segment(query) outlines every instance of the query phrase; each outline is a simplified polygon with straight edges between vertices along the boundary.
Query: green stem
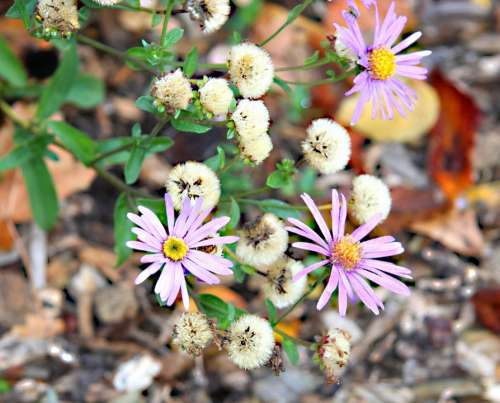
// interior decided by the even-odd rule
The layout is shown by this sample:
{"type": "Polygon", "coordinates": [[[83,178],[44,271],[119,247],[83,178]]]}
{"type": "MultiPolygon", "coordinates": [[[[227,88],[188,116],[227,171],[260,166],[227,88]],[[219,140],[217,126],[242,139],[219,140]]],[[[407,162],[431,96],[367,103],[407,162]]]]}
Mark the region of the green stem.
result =
{"type": "Polygon", "coordinates": [[[330,273],[326,270],[325,270],[315,282],[309,286],[306,292],[291,306],[281,315],[278,318],[274,325],[275,326],[279,323],[281,322],[300,304],[315,290],[317,286],[323,282],[330,273]]]}
{"type": "MultiPolygon", "coordinates": [[[[304,205],[280,205],[280,209],[287,210],[309,211],[308,207],[304,205]]],[[[261,200],[248,199],[244,198],[236,198],[236,201],[241,202],[239,203],[246,204],[260,206],[262,202],[261,200]]],[[[326,204],[324,205],[320,205],[319,204],[318,209],[322,211],[327,211],[331,209],[331,205],[330,204],[326,204]]]]}
{"type": "Polygon", "coordinates": [[[30,123],[21,119],[19,119],[16,113],[11,107],[11,106],[2,99],[0,99],[0,108],[5,114],[8,117],[15,123],[25,129],[27,129],[31,127],[30,123]]]}
{"type": "Polygon", "coordinates": [[[270,190],[270,188],[266,186],[264,186],[259,188],[240,193],[235,195],[235,197],[244,197],[256,195],[270,190]]]}
{"type": "Polygon", "coordinates": [[[239,161],[239,156],[237,155],[229,161],[220,171],[220,174],[226,173],[228,171],[239,161]]]}
{"type": "Polygon", "coordinates": [[[339,76],[336,76],[324,79],[308,82],[304,82],[281,80],[287,84],[292,85],[301,85],[307,87],[312,87],[325,84],[329,84],[338,82],[343,80],[355,74],[356,73],[352,70],[348,70],[350,71],[345,72],[339,76]]]}
{"type": "Polygon", "coordinates": [[[168,0],[168,2],[167,6],[165,10],[165,15],[164,17],[162,29],[160,41],[160,45],[163,47],[165,44],[166,36],[167,32],[167,28],[170,18],[175,2],[175,0],[168,0]]]}
{"type": "Polygon", "coordinates": [[[136,64],[144,70],[148,71],[156,75],[156,70],[152,68],[146,64],[141,60],[135,57],[129,55],[125,52],[116,49],[103,43],[86,36],[82,34],[78,34],[76,37],[79,42],[85,44],[103,52],[107,53],[118,58],[122,60],[126,60],[136,64]]]}
{"type": "Polygon", "coordinates": [[[297,5],[292,11],[296,11],[290,18],[290,12],[287,17],[286,21],[272,34],[266,39],[259,44],[260,47],[264,46],[277,36],[280,33],[298,17],[314,0],[306,0],[301,4],[297,5]]]}
{"type": "Polygon", "coordinates": [[[274,70],[277,72],[293,71],[308,70],[312,69],[331,63],[331,60],[330,60],[326,58],[318,61],[314,63],[307,65],[301,65],[285,67],[277,68],[274,70]]]}

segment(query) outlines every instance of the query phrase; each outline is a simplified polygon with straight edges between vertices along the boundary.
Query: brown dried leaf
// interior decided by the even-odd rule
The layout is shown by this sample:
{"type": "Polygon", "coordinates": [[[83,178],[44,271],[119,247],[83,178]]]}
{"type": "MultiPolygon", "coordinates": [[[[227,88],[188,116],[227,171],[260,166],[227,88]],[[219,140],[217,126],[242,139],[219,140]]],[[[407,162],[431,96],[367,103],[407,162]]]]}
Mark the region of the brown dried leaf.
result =
{"type": "Polygon", "coordinates": [[[446,214],[427,221],[419,221],[412,224],[411,229],[418,233],[425,235],[441,243],[449,249],[461,254],[471,256],[479,256],[483,254],[485,247],[485,242],[482,234],[478,226],[476,216],[473,210],[459,210],[455,209],[446,214]]]}

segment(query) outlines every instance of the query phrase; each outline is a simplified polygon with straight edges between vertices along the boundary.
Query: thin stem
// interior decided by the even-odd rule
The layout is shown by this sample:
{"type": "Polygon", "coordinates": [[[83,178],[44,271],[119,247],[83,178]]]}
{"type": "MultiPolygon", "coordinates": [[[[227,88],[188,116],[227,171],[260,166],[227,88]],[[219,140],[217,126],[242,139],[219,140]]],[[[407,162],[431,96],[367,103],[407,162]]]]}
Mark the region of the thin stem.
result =
{"type": "MultiPolygon", "coordinates": [[[[280,205],[280,209],[294,210],[303,211],[309,211],[308,207],[303,205],[280,205]]],[[[261,200],[248,199],[244,198],[238,198],[235,200],[243,204],[247,204],[260,206],[262,202],[261,200]]],[[[326,204],[324,205],[320,205],[319,204],[318,209],[323,211],[327,211],[331,209],[331,205],[330,204],[326,204]]]]}
{"type": "Polygon", "coordinates": [[[98,174],[100,176],[112,185],[117,189],[125,193],[136,196],[141,197],[149,198],[150,194],[137,189],[135,189],[129,186],[119,178],[115,175],[111,173],[103,168],[99,166],[93,166],[93,168],[98,174]]]}
{"type": "Polygon", "coordinates": [[[284,67],[276,68],[275,71],[278,72],[293,71],[308,70],[328,64],[331,62],[328,58],[324,58],[314,63],[307,65],[301,65],[284,67]]]}
{"type": "Polygon", "coordinates": [[[244,197],[256,195],[270,190],[270,188],[266,186],[264,186],[253,190],[245,191],[247,192],[242,192],[238,194],[236,194],[236,197],[244,197]]]}
{"type": "Polygon", "coordinates": [[[20,126],[26,129],[30,128],[30,123],[21,119],[19,119],[16,113],[8,103],[7,103],[2,99],[0,99],[0,109],[14,122],[20,126]]]}
{"type": "Polygon", "coordinates": [[[228,171],[238,162],[239,158],[239,156],[237,155],[229,161],[220,171],[220,174],[226,173],[228,171]]]}
{"type": "Polygon", "coordinates": [[[264,46],[277,36],[280,33],[298,17],[314,0],[306,0],[301,4],[297,5],[292,11],[296,11],[292,16],[288,15],[286,21],[272,34],[266,39],[259,44],[260,47],[264,46]]]}
{"type": "Polygon", "coordinates": [[[175,0],[169,0],[167,6],[165,10],[165,15],[164,17],[162,29],[160,41],[160,45],[164,48],[166,40],[167,29],[171,14],[172,13],[175,2],[175,0]]]}
{"type": "Polygon", "coordinates": [[[148,71],[156,75],[156,71],[141,60],[133,56],[128,55],[127,53],[116,49],[103,43],[86,36],[82,34],[78,34],[76,37],[78,41],[82,43],[109,54],[118,58],[122,60],[127,60],[138,65],[144,70],[148,71]]]}
{"type": "Polygon", "coordinates": [[[352,70],[348,70],[350,71],[345,72],[339,76],[336,76],[324,79],[308,82],[291,81],[283,80],[281,80],[287,84],[294,85],[301,85],[307,87],[312,87],[320,85],[333,83],[341,81],[355,74],[356,73],[352,70]]]}
{"type": "Polygon", "coordinates": [[[95,165],[105,159],[109,157],[119,153],[123,151],[125,151],[131,148],[133,144],[126,144],[116,148],[103,153],[90,162],[90,165],[95,165]]]}
{"type": "Polygon", "coordinates": [[[326,269],[315,282],[309,286],[308,290],[291,306],[281,315],[278,318],[274,325],[275,326],[282,321],[300,304],[315,290],[317,286],[323,282],[329,274],[329,273],[326,269]]]}
{"type": "Polygon", "coordinates": [[[287,333],[281,330],[282,329],[273,328],[273,331],[278,334],[284,338],[287,338],[292,340],[297,344],[299,344],[308,348],[314,343],[312,343],[287,334],[287,333]]]}

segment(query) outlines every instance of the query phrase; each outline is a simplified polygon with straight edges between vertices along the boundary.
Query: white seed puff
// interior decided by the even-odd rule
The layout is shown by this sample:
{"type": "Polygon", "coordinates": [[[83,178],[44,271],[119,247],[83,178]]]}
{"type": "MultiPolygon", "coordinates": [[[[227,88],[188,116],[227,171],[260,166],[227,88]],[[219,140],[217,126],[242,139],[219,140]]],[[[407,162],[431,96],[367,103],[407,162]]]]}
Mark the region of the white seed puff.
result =
{"type": "Polygon", "coordinates": [[[94,2],[104,6],[111,6],[116,4],[122,1],[123,0],[93,0],[94,2]]]}
{"type": "Polygon", "coordinates": [[[167,191],[171,197],[175,208],[180,209],[184,198],[189,197],[192,201],[198,197],[203,197],[203,209],[211,209],[218,203],[220,196],[220,182],[216,174],[205,164],[193,161],[189,161],[176,165],[170,172],[165,185],[167,191]]]}
{"type": "Polygon", "coordinates": [[[247,43],[243,43],[232,47],[229,54],[228,63],[231,80],[238,88],[241,94],[245,98],[258,98],[264,95],[268,90],[272,84],[274,73],[274,69],[272,61],[267,51],[253,44],[247,43]]]}
{"type": "Polygon", "coordinates": [[[239,367],[247,370],[257,368],[267,363],[271,357],[275,343],[272,327],[269,322],[255,315],[244,315],[232,324],[229,329],[228,335],[229,341],[226,347],[228,352],[229,358],[239,367]]]}
{"type": "Polygon", "coordinates": [[[75,0],[39,0],[37,4],[37,13],[38,17],[42,22],[43,30],[54,30],[59,32],[64,35],[68,35],[73,32],[79,29],[80,26],[77,6],[75,0]]]}
{"type": "Polygon", "coordinates": [[[323,337],[318,349],[318,354],[321,362],[326,372],[327,377],[333,380],[337,379],[347,364],[349,359],[351,348],[351,337],[349,333],[341,329],[336,328],[329,331],[327,335],[323,337]]]}
{"type": "Polygon", "coordinates": [[[168,112],[171,113],[178,109],[187,109],[192,98],[192,89],[189,80],[184,75],[181,69],[178,69],[173,72],[166,74],[162,77],[155,80],[151,92],[152,96],[156,98],[157,102],[165,106],[168,112]]]}
{"type": "Polygon", "coordinates": [[[295,303],[303,295],[307,282],[307,276],[303,276],[297,281],[292,281],[293,276],[303,269],[303,263],[284,256],[265,270],[267,275],[263,281],[263,291],[265,296],[270,299],[277,308],[285,308],[295,303]]]}
{"type": "Polygon", "coordinates": [[[351,153],[351,143],[349,134],[342,126],[330,119],[317,119],[308,127],[306,138],[302,143],[302,148],[305,160],[314,168],[324,174],[331,174],[344,169],[349,161],[351,153]]]}
{"type": "Polygon", "coordinates": [[[225,115],[228,113],[233,97],[233,93],[229,86],[227,80],[220,78],[210,78],[199,90],[201,104],[205,110],[216,115],[225,115]]]}
{"type": "Polygon", "coordinates": [[[245,264],[257,267],[268,266],[277,261],[284,253],[288,246],[288,234],[282,221],[272,213],[266,213],[253,222],[246,225],[240,232],[240,237],[236,249],[236,253],[240,260],[245,264]]]}
{"type": "Polygon", "coordinates": [[[239,101],[236,108],[231,117],[235,125],[238,136],[245,139],[249,139],[257,137],[268,132],[270,118],[268,109],[262,101],[244,100],[239,101]]]}
{"type": "Polygon", "coordinates": [[[261,134],[261,135],[253,137],[238,137],[238,145],[240,152],[241,156],[245,159],[257,165],[261,164],[269,155],[273,148],[273,145],[270,136],[265,133],[261,134]]]}
{"type": "Polygon", "coordinates": [[[380,179],[371,175],[360,175],[355,178],[352,183],[352,190],[351,197],[349,201],[349,210],[350,214],[358,224],[364,224],[376,214],[381,214],[383,220],[386,219],[390,212],[392,202],[389,189],[385,183],[380,179]]]}
{"type": "Polygon", "coordinates": [[[212,330],[209,322],[206,316],[198,312],[184,312],[175,325],[174,330],[174,336],[173,343],[179,346],[184,351],[193,356],[199,356],[212,340],[213,336],[212,330]]]}
{"type": "Polygon", "coordinates": [[[227,20],[230,13],[230,7],[229,0],[188,0],[186,3],[186,8],[192,20],[194,20],[198,22],[204,33],[211,33],[221,28],[227,20]]]}

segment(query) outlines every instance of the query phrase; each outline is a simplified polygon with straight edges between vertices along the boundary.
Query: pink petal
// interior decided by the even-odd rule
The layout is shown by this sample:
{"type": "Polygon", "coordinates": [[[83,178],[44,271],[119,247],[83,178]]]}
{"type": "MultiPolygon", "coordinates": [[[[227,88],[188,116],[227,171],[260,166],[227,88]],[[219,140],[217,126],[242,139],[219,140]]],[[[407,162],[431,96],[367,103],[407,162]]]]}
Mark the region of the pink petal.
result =
{"type": "Polygon", "coordinates": [[[149,252],[153,252],[154,253],[159,252],[158,248],[154,247],[138,241],[127,241],[126,246],[132,249],[149,252]]]}
{"type": "Polygon", "coordinates": [[[378,225],[382,218],[382,214],[376,214],[366,223],[360,226],[354,231],[351,234],[351,236],[354,240],[359,241],[365,237],[367,235],[378,225]]]}
{"type": "Polygon", "coordinates": [[[295,242],[291,244],[293,247],[304,250],[315,252],[325,256],[329,256],[330,252],[326,250],[320,246],[312,243],[302,242],[295,242]]]}
{"type": "Polygon", "coordinates": [[[312,199],[308,194],[304,193],[301,196],[301,197],[310,211],[319,227],[327,243],[329,243],[332,241],[332,237],[324,219],[321,213],[312,199]]]}
{"type": "Polygon", "coordinates": [[[314,271],[324,266],[329,263],[329,262],[328,258],[319,262],[317,262],[306,267],[296,274],[293,277],[292,281],[295,282],[309,273],[314,271]]]}
{"type": "Polygon", "coordinates": [[[190,248],[200,248],[198,247],[217,245],[228,244],[236,242],[240,239],[236,236],[224,236],[222,237],[217,237],[209,238],[199,242],[193,243],[195,244],[189,244],[190,248]]]}
{"type": "Polygon", "coordinates": [[[167,221],[168,232],[171,236],[173,234],[173,230],[175,223],[175,218],[174,207],[173,202],[171,196],[167,193],[165,193],[164,200],[165,200],[165,204],[167,221]]]}
{"type": "Polygon", "coordinates": [[[321,295],[320,299],[318,300],[317,307],[316,305],[317,310],[321,310],[327,303],[330,300],[331,296],[337,287],[339,279],[338,270],[334,267],[332,267],[332,269],[329,280],[325,289],[321,295]]]}
{"type": "Polygon", "coordinates": [[[370,271],[359,269],[358,268],[357,272],[375,283],[389,290],[390,291],[400,295],[406,296],[410,295],[410,290],[405,284],[398,280],[388,275],[381,272],[379,274],[375,274],[370,271]]]}
{"type": "Polygon", "coordinates": [[[187,288],[186,283],[184,276],[183,275],[181,282],[181,288],[182,300],[184,307],[185,311],[188,311],[190,302],[187,288]]]}
{"type": "Polygon", "coordinates": [[[156,215],[149,209],[143,206],[138,206],[138,210],[143,214],[142,219],[146,221],[153,227],[154,231],[159,237],[161,239],[166,239],[167,235],[165,229],[156,215]]]}
{"type": "Polygon", "coordinates": [[[160,270],[163,265],[163,263],[154,263],[150,265],[146,268],[147,269],[142,270],[140,274],[136,277],[135,282],[136,285],[138,285],[145,281],[147,278],[154,274],[159,270],[160,270]]]}

